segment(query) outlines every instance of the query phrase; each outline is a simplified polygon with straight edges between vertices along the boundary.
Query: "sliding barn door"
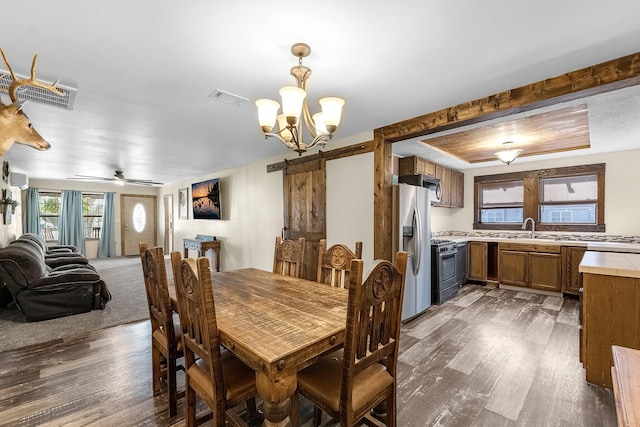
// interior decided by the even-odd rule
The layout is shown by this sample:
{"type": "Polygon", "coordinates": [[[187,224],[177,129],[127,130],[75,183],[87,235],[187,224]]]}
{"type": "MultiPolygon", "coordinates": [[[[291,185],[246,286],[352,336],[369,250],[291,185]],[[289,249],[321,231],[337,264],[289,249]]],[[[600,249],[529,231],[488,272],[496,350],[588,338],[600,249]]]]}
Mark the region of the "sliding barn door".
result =
{"type": "Polygon", "coordinates": [[[301,277],[316,281],[319,240],[326,237],[326,185],[325,162],[324,158],[292,165],[288,165],[284,170],[284,225],[286,229],[284,234],[285,238],[292,239],[305,238],[305,258],[301,277]]]}

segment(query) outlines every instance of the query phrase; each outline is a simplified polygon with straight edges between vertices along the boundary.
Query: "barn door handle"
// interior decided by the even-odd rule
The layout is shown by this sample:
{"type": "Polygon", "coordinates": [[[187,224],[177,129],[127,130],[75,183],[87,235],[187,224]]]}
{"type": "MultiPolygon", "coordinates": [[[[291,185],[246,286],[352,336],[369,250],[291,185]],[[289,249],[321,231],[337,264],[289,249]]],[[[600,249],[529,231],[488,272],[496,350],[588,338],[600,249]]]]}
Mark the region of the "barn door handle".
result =
{"type": "Polygon", "coordinates": [[[281,236],[282,240],[285,240],[285,231],[287,231],[287,227],[285,226],[286,227],[282,227],[281,232],[281,236]]]}

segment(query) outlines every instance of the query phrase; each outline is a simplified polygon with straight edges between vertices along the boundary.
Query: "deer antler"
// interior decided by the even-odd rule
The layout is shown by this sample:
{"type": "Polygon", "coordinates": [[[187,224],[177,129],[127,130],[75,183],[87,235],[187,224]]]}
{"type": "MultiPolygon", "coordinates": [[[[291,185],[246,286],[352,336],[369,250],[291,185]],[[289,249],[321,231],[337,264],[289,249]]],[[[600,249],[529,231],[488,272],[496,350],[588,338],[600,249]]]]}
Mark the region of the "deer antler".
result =
{"type": "Polygon", "coordinates": [[[3,104],[0,99],[0,156],[4,155],[15,143],[24,144],[40,150],[46,150],[50,148],[50,144],[34,129],[26,115],[21,111],[24,104],[19,103],[17,99],[17,91],[20,86],[32,86],[47,90],[62,96],[65,94],[56,88],[57,82],[52,85],[43,83],[36,81],[35,77],[37,61],[37,54],[34,56],[31,69],[31,77],[28,79],[18,79],[10,65],[3,50],[0,47],[0,52],[12,78],[12,82],[9,86],[8,90],[12,103],[8,105],[3,104]]]}
{"type": "Polygon", "coordinates": [[[8,89],[9,95],[13,103],[17,102],[17,89],[22,86],[32,86],[51,91],[59,95],[64,96],[64,95],[56,86],[59,81],[57,81],[53,84],[47,84],[37,81],[35,77],[37,64],[38,55],[36,53],[34,56],[31,69],[31,77],[28,79],[18,79],[11,67],[5,55],[4,51],[0,47],[0,52],[11,76],[13,81],[8,89]]]}

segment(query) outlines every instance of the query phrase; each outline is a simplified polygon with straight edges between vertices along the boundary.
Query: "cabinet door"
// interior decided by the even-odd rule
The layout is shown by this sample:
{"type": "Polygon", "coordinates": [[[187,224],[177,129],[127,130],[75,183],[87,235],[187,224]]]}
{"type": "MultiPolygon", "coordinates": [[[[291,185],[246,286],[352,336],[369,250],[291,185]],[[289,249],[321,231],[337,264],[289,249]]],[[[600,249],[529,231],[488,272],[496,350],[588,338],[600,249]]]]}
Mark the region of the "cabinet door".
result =
{"type": "Polygon", "coordinates": [[[563,283],[564,287],[563,291],[567,293],[578,295],[579,290],[582,286],[581,277],[579,270],[579,265],[586,250],[586,247],[564,247],[564,255],[563,272],[564,276],[563,283]]]}
{"type": "Polygon", "coordinates": [[[487,242],[469,242],[467,248],[468,248],[469,266],[469,280],[483,281],[487,280],[487,242]]]}
{"type": "Polygon", "coordinates": [[[451,196],[450,198],[451,190],[451,169],[436,164],[436,178],[440,179],[440,182],[442,190],[442,196],[440,202],[436,203],[435,206],[442,206],[449,207],[451,202],[451,196]]]}
{"type": "Polygon", "coordinates": [[[529,284],[531,288],[556,292],[562,290],[561,273],[561,254],[529,252],[529,284]]]}
{"type": "Polygon", "coordinates": [[[456,170],[451,170],[451,178],[450,205],[453,207],[464,207],[464,173],[456,170]]]}
{"type": "Polygon", "coordinates": [[[499,274],[499,282],[502,284],[525,287],[528,286],[528,252],[516,251],[502,250],[500,251],[499,274]]]}

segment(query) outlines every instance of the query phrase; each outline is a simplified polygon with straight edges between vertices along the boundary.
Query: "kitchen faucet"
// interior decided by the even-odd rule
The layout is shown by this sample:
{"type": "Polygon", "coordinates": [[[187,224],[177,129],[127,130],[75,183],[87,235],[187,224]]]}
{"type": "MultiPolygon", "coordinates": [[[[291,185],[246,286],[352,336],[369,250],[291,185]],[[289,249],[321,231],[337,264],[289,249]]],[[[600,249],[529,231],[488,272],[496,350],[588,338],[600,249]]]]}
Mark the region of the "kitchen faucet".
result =
{"type": "Polygon", "coordinates": [[[535,230],[535,221],[533,218],[529,217],[527,217],[524,221],[521,227],[522,230],[526,230],[526,226],[528,221],[530,220],[531,222],[531,236],[532,240],[534,238],[535,230]]]}

